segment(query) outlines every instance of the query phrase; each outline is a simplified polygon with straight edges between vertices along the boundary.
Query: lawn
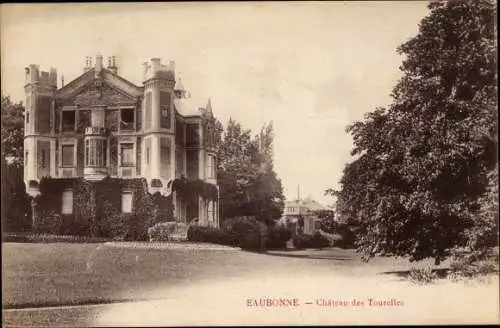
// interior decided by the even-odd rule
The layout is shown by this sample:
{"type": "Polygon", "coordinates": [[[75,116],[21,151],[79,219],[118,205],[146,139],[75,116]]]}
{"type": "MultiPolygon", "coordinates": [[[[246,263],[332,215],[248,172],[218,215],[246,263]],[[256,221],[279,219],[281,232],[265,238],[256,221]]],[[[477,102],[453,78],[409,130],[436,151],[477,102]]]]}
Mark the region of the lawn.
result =
{"type": "MultiPolygon", "coordinates": [[[[103,244],[83,244],[65,243],[43,244],[4,243],[2,252],[3,298],[2,303],[5,308],[20,307],[103,303],[142,299],[150,295],[149,291],[161,285],[188,284],[194,281],[227,278],[252,274],[254,269],[268,271],[285,267],[293,268],[302,259],[291,256],[272,256],[245,252],[237,250],[143,249],[111,247],[103,244]],[[227,272],[231,272],[231,277],[227,277],[227,272]]],[[[350,255],[341,254],[329,264],[337,262],[349,262],[355,258],[350,255]]],[[[309,260],[311,266],[324,266],[323,260],[314,258],[309,260]]],[[[342,263],[347,269],[355,263],[342,263]]]]}
{"type": "Polygon", "coordinates": [[[102,244],[68,244],[64,243],[40,244],[5,243],[2,250],[3,268],[3,306],[7,308],[12,307],[22,307],[116,302],[137,299],[141,299],[144,290],[167,282],[171,284],[188,283],[201,275],[209,277],[202,268],[211,262],[224,263],[224,251],[212,251],[206,250],[195,252],[179,249],[165,250],[120,248],[106,246],[102,244]]]}
{"type": "Polygon", "coordinates": [[[385,272],[404,270],[407,262],[381,258],[368,265],[362,263],[357,255],[351,250],[338,249],[319,251],[314,250],[293,252],[271,252],[267,254],[250,253],[237,250],[213,250],[122,248],[99,244],[55,243],[51,244],[17,243],[4,243],[2,251],[3,299],[3,307],[12,308],[60,305],[107,303],[150,298],[152,293],[158,286],[190,284],[195,281],[206,280],[229,279],[248,276],[257,273],[263,276],[276,274],[283,270],[307,274],[311,272],[333,272],[338,275],[370,275],[385,272]]]}
{"type": "Polygon", "coordinates": [[[245,252],[239,250],[177,249],[160,249],[113,247],[103,244],[37,244],[3,243],[3,307],[17,308],[80,304],[90,306],[18,311],[4,311],[4,324],[14,326],[21,325],[109,325],[113,326],[146,325],[196,325],[202,323],[236,324],[265,323],[271,324],[358,323],[360,310],[332,308],[308,307],[297,309],[254,309],[246,307],[246,298],[290,296],[312,301],[319,298],[345,299],[374,297],[402,299],[406,304],[404,308],[380,309],[365,307],[362,311],[366,323],[404,322],[440,322],[472,321],[490,322],[497,312],[495,300],[498,284],[474,288],[445,281],[434,286],[413,286],[400,275],[411,266],[406,259],[377,258],[366,265],[353,250],[334,249],[295,251],[276,251],[265,254],[245,252]],[[133,300],[150,300],[144,303],[122,303],[133,300]],[[91,304],[112,303],[96,307],[91,304]]]}

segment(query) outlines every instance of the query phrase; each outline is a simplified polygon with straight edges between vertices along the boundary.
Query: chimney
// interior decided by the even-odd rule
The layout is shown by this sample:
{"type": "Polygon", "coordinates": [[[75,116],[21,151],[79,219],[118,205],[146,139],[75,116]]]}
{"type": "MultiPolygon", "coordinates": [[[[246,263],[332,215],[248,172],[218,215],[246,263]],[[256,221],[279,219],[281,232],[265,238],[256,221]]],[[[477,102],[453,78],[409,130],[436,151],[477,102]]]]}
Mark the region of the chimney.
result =
{"type": "Polygon", "coordinates": [[[96,75],[98,75],[101,71],[103,67],[103,58],[101,54],[99,52],[96,56],[96,60],[95,67],[96,75]]]}
{"type": "Polygon", "coordinates": [[[151,60],[153,72],[155,72],[160,69],[161,63],[161,59],[159,58],[152,58],[151,60]]]}
{"type": "Polygon", "coordinates": [[[86,58],[84,70],[84,73],[88,71],[92,68],[92,58],[88,56],[84,57],[86,58]]]}
{"type": "Polygon", "coordinates": [[[50,68],[49,75],[49,84],[52,86],[57,87],[57,69],[55,68],[50,68]]]}
{"type": "Polygon", "coordinates": [[[110,56],[112,57],[108,57],[108,70],[112,71],[115,75],[116,74],[118,73],[118,69],[116,65],[116,57],[114,56],[110,56]]]}

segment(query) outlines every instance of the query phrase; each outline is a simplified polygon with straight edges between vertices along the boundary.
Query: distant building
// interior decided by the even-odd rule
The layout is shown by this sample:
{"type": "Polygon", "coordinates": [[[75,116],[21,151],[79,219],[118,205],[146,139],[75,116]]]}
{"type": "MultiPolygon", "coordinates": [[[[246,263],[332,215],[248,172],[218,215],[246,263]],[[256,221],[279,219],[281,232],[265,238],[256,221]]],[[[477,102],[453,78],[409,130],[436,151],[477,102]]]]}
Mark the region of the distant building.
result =
{"type": "Polygon", "coordinates": [[[318,212],[331,210],[316,201],[310,196],[305,199],[298,198],[295,200],[286,202],[282,218],[279,221],[280,224],[287,225],[295,233],[299,232],[300,225],[300,221],[303,220],[303,234],[313,234],[320,229],[320,219],[318,216],[318,212]]]}
{"type": "MultiPolygon", "coordinates": [[[[76,179],[93,182],[109,178],[120,181],[138,180],[146,182],[145,188],[150,194],[159,193],[173,205],[175,220],[188,221],[196,217],[202,225],[218,225],[218,197],[209,199],[200,194],[186,193],[181,194],[172,189],[174,180],[182,178],[211,185],[216,189],[216,164],[214,120],[210,101],[202,108],[191,106],[189,98],[180,81],[176,81],[174,61],[164,66],[159,58],[154,58],[143,64],[143,81],[141,86],[135,85],[119,75],[114,56],[108,59],[108,66],[104,67],[102,55],[97,55],[95,65],[89,56],[81,76],[58,88],[56,70],[52,69],[48,72],[40,71],[38,65],[31,65],[25,69],[26,106],[24,148],[24,178],[28,193],[34,196],[40,195],[40,179],[76,179]]],[[[66,215],[73,215],[74,190],[69,188],[53,196],[60,198],[57,212],[66,215]]],[[[133,192],[124,187],[121,191],[121,202],[117,206],[125,213],[134,213],[133,192]]]]}

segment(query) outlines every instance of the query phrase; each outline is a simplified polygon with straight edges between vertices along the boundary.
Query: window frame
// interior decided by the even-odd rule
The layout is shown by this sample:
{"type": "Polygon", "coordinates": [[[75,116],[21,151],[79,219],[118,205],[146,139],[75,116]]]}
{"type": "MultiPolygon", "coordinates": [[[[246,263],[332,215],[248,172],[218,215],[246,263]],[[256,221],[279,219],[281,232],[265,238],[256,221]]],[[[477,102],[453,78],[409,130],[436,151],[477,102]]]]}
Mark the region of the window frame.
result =
{"type": "Polygon", "coordinates": [[[75,109],[62,109],[60,113],[61,117],[60,122],[60,131],[63,133],[71,132],[75,132],[77,129],[78,122],[77,117],[77,110],[75,109]],[[74,114],[74,118],[73,129],[64,129],[64,113],[69,113],[67,112],[71,112],[74,114]]]}
{"type": "Polygon", "coordinates": [[[63,191],[61,195],[61,214],[64,215],[72,215],[74,211],[74,194],[72,189],[67,189],[63,191]],[[66,199],[65,194],[67,195],[69,193],[71,196],[71,202],[66,207],[64,200],[66,199]],[[68,212],[64,210],[69,207],[70,209],[68,212]]]}
{"type": "Polygon", "coordinates": [[[122,141],[124,142],[119,142],[119,166],[122,167],[135,167],[136,165],[135,143],[130,141],[122,141]],[[132,152],[132,162],[128,162],[124,164],[123,159],[123,147],[124,145],[128,146],[132,146],[131,147],[130,151],[132,152]]]}
{"type": "Polygon", "coordinates": [[[76,157],[76,144],[73,142],[69,143],[61,143],[60,148],[60,167],[65,168],[72,168],[76,167],[77,160],[76,157]],[[72,147],[73,149],[73,155],[72,164],[70,165],[66,165],[64,161],[64,151],[65,147],[72,147]]]}
{"type": "Polygon", "coordinates": [[[133,213],[134,209],[133,198],[133,191],[129,190],[123,190],[121,194],[121,213],[128,214],[133,213]],[[126,208],[129,208],[129,212],[125,210],[124,199],[125,196],[130,196],[130,205],[126,208]]]}

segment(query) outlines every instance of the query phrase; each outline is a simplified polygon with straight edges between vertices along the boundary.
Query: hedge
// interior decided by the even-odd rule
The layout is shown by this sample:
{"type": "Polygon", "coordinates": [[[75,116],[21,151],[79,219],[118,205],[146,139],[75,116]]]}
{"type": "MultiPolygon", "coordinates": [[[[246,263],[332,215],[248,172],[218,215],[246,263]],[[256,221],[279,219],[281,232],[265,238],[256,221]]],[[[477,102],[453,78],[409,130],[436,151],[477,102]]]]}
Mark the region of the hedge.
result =
{"type": "Polygon", "coordinates": [[[321,234],[317,232],[313,235],[308,235],[300,234],[296,235],[293,239],[293,243],[296,248],[299,249],[304,249],[311,248],[322,249],[322,248],[330,246],[330,243],[327,238],[321,235],[321,234]]]}

